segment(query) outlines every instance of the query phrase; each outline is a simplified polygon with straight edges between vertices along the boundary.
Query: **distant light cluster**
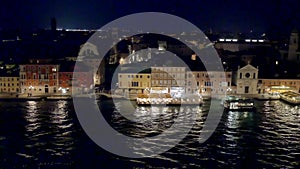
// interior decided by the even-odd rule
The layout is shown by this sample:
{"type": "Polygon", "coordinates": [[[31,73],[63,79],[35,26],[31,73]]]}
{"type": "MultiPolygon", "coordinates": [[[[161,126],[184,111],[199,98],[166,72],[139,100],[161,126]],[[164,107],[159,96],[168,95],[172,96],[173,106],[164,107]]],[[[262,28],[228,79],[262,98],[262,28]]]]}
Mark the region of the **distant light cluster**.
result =
{"type": "MultiPolygon", "coordinates": [[[[263,39],[246,39],[243,41],[248,42],[260,42],[261,43],[266,41],[263,39]]],[[[219,42],[237,42],[240,40],[236,39],[219,39],[219,42]]]]}

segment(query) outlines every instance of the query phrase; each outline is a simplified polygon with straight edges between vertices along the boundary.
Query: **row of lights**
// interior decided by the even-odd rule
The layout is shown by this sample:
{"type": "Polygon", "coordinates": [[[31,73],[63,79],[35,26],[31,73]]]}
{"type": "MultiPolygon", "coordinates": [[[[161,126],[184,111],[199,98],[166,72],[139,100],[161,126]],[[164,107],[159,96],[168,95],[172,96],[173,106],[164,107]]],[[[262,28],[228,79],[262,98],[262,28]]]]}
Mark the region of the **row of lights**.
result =
{"type": "MultiPolygon", "coordinates": [[[[266,40],[260,39],[245,39],[245,42],[263,42],[266,40]]],[[[219,39],[220,42],[238,42],[238,39],[219,39]]]]}

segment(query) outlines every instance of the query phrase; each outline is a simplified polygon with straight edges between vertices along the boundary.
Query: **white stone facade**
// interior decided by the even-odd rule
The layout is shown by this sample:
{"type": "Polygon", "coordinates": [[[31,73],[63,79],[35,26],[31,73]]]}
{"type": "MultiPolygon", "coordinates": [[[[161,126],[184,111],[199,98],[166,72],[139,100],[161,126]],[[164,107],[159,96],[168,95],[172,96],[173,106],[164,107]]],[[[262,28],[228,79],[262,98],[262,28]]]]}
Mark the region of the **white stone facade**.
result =
{"type": "Polygon", "coordinates": [[[256,94],[258,93],[257,89],[258,81],[258,69],[249,64],[239,69],[237,73],[237,94],[256,94]]]}

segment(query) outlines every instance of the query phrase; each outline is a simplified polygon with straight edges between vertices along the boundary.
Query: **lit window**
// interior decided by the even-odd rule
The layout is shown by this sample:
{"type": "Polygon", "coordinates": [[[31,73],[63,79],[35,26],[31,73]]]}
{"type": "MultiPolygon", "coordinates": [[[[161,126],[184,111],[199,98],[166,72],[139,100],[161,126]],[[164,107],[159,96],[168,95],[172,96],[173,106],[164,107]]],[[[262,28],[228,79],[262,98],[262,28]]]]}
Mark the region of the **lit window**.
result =
{"type": "Polygon", "coordinates": [[[52,68],[52,72],[56,72],[58,70],[56,68],[52,68]]]}

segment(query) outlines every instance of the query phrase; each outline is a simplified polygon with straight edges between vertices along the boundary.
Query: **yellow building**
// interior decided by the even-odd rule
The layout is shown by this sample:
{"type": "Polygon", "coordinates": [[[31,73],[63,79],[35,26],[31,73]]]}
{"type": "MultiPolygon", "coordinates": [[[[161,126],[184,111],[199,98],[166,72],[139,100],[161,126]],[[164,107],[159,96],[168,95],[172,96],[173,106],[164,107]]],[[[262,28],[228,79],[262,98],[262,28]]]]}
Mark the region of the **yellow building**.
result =
{"type": "Polygon", "coordinates": [[[150,89],[151,85],[151,74],[147,73],[137,73],[139,74],[133,73],[119,73],[118,76],[118,85],[119,89],[121,89],[124,95],[132,94],[145,93],[147,89],[150,89]]]}
{"type": "Polygon", "coordinates": [[[14,93],[18,93],[20,92],[19,77],[18,75],[7,73],[0,75],[0,93],[7,93],[11,94],[14,93]]]}

